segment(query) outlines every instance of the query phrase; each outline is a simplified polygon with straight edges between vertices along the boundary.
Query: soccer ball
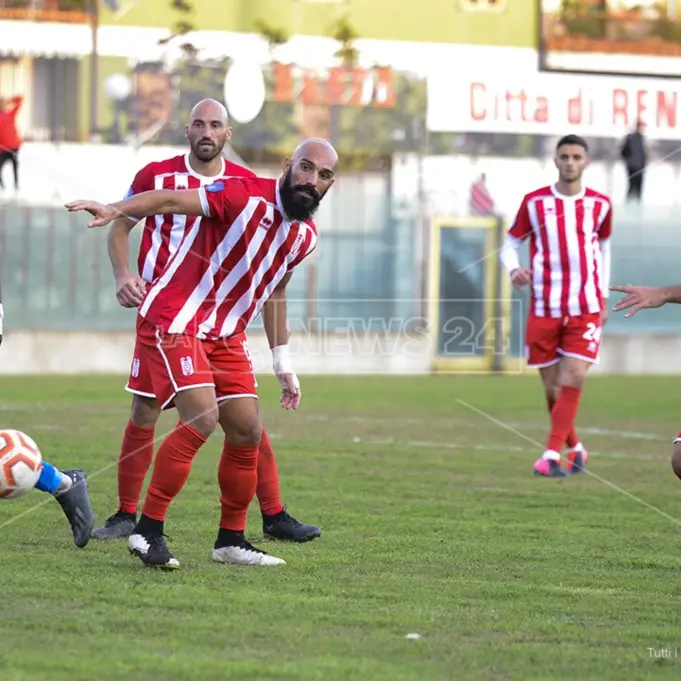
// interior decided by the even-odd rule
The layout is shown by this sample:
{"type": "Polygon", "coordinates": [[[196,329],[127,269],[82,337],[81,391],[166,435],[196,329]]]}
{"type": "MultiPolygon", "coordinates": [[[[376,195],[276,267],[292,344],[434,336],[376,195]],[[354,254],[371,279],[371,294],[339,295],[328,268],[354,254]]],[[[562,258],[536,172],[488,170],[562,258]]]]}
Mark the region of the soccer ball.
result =
{"type": "Polygon", "coordinates": [[[21,431],[5,429],[0,429],[0,499],[15,499],[21,497],[33,488],[39,479],[42,467],[42,455],[36,443],[27,435],[21,431]]]}

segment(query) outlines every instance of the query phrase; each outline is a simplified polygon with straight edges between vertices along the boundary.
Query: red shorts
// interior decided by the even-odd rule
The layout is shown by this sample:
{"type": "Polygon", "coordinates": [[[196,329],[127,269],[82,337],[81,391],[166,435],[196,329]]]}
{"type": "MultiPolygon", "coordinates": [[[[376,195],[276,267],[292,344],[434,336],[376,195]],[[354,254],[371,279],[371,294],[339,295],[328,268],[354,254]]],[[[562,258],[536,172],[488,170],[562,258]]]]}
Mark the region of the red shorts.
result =
{"type": "Polygon", "coordinates": [[[180,391],[202,386],[214,386],[218,402],[227,399],[241,397],[257,397],[257,383],[247,344],[246,335],[242,333],[228,339],[214,340],[201,340],[189,335],[165,334],[141,318],[137,325],[137,334],[130,375],[126,390],[135,394],[156,399],[163,409],[174,407],[174,397],[180,391]]]}
{"type": "Polygon", "coordinates": [[[598,363],[602,329],[600,312],[581,315],[555,318],[547,317],[540,317],[530,314],[527,321],[525,349],[528,366],[539,368],[550,366],[560,361],[561,356],[574,357],[592,363],[598,363]]]}

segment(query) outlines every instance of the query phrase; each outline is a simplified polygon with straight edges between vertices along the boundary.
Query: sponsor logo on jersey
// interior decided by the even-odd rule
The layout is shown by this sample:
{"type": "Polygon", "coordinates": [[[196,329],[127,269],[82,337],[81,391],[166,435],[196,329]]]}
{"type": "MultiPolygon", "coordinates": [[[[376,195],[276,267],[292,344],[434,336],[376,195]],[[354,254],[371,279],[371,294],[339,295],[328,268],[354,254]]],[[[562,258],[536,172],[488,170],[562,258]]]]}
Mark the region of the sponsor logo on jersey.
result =
{"type": "Polygon", "coordinates": [[[290,254],[291,258],[295,258],[301,246],[304,239],[304,234],[302,230],[301,230],[296,238],[296,239],[292,246],[290,254]]]}
{"type": "Polygon", "coordinates": [[[215,193],[224,190],[224,181],[216,181],[204,187],[207,192],[215,193]]]}

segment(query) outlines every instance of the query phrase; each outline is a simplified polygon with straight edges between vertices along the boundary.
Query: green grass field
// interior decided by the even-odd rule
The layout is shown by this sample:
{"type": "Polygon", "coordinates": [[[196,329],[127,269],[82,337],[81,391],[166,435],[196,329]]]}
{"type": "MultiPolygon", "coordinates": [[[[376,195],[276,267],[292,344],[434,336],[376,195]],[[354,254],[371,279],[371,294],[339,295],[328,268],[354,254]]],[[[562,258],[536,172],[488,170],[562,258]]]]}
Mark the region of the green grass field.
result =
{"type": "MultiPolygon", "coordinates": [[[[6,681],[214,681],[234,680],[415,681],[475,680],[508,681],[680,679],[681,675],[681,552],[680,547],[681,487],[669,467],[670,440],[681,425],[681,392],[676,378],[590,378],[580,414],[581,437],[591,451],[590,474],[562,480],[534,479],[530,469],[544,442],[547,419],[537,377],[303,377],[304,401],[298,413],[282,412],[272,380],[262,385],[262,412],[278,456],[284,499],[294,516],[323,526],[322,539],[303,546],[268,542],[262,548],[287,560],[286,567],[236,568],[211,563],[210,554],[219,515],[216,464],[222,442],[216,435],[199,454],[187,486],[172,508],[166,528],[183,569],[172,573],[152,572],[128,554],[125,542],[96,543],[78,552],[57,503],[36,491],[18,502],[0,502],[0,679],[6,681]]],[[[100,521],[115,509],[118,444],[129,410],[122,377],[4,378],[0,398],[3,426],[25,430],[40,443],[45,458],[62,467],[83,466],[90,474],[91,497],[100,521]]],[[[248,535],[260,535],[259,513],[254,505],[248,535]]],[[[159,434],[175,421],[175,413],[164,415],[159,434]]]]}

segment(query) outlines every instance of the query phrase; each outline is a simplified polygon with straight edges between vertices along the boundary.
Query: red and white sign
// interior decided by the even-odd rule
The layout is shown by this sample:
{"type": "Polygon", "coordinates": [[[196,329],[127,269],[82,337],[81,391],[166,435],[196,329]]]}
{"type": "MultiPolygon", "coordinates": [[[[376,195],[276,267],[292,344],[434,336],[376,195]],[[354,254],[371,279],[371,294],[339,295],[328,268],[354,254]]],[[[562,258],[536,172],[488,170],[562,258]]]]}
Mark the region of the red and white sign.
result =
{"type": "Polygon", "coordinates": [[[615,77],[538,72],[512,75],[507,70],[494,72],[484,69],[477,73],[462,68],[432,73],[428,78],[428,99],[427,126],[431,132],[485,132],[558,135],[573,133],[585,136],[620,137],[631,131],[638,119],[644,122],[646,136],[653,139],[681,140],[681,82],[677,80],[615,77]]]}

